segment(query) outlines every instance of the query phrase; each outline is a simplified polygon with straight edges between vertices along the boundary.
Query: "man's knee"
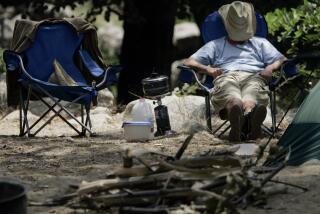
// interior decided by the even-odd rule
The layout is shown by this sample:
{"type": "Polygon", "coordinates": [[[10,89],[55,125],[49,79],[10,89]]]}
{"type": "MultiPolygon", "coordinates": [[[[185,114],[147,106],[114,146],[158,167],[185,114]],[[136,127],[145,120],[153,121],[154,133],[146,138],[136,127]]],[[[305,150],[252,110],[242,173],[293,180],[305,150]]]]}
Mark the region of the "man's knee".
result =
{"type": "Polygon", "coordinates": [[[243,100],[243,108],[245,113],[247,113],[251,112],[253,108],[257,105],[257,102],[253,100],[243,100]]]}
{"type": "Polygon", "coordinates": [[[243,105],[243,101],[239,98],[234,97],[234,98],[229,99],[227,103],[227,107],[226,105],[227,108],[237,105],[241,107],[242,109],[243,105]]]}

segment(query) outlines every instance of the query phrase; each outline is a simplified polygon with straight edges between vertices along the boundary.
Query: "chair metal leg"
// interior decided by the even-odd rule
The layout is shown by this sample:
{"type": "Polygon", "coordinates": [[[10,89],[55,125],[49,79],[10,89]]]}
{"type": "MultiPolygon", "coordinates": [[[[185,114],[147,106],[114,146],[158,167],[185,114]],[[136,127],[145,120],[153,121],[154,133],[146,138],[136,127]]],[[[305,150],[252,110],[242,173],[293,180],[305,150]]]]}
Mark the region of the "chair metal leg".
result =
{"type": "MultiPolygon", "coordinates": [[[[42,119],[51,111],[52,111],[58,115],[56,116],[58,116],[72,128],[78,133],[80,132],[68,121],[59,114],[54,108],[57,104],[57,103],[61,101],[62,100],[54,100],[55,102],[52,106],[48,103],[41,97],[31,91],[31,94],[43,102],[48,108],[48,110],[35,122],[32,125],[29,129],[31,132],[31,129],[35,127],[41,120],[42,119]]],[[[55,116],[52,116],[49,120],[44,123],[39,129],[32,134],[34,136],[42,130],[55,116]]],[[[24,135],[27,133],[25,132],[22,134],[24,135]]]]}
{"type": "Polygon", "coordinates": [[[228,121],[227,120],[225,121],[218,127],[212,132],[213,135],[217,133],[217,131],[219,131],[228,121]]]}
{"type": "Polygon", "coordinates": [[[90,106],[86,109],[87,115],[87,121],[85,125],[84,123],[83,106],[82,109],[82,117],[80,122],[67,108],[88,94],[85,94],[75,99],[66,105],[64,107],[60,102],[61,100],[56,99],[47,92],[40,87],[37,87],[52,100],[55,102],[52,106],[42,98],[32,91],[31,88],[28,88],[28,93],[26,101],[23,96],[22,89],[21,88],[20,99],[20,136],[23,136],[27,134],[27,136],[34,136],[38,133],[57,116],[61,118],[65,122],[80,135],[81,135],[87,131],[92,135],[91,128],[92,126],[89,114],[90,112],[90,106]],[[36,97],[44,103],[49,109],[45,112],[30,126],[28,120],[27,115],[29,104],[31,94],[36,97]],[[81,131],[80,131],[60,114],[62,111],[66,112],[69,116],[73,118],[81,127],[81,131]],[[32,134],[30,132],[51,110],[55,113],[32,134]],[[58,110],[53,109],[57,106],[61,108],[58,110]],[[87,126],[89,122],[89,127],[87,126]]]}
{"type": "Polygon", "coordinates": [[[205,102],[206,112],[206,116],[207,128],[212,132],[211,114],[210,103],[210,97],[208,93],[205,97],[205,102]]]}
{"type": "MultiPolygon", "coordinates": [[[[86,111],[86,122],[85,124],[86,126],[89,125],[89,129],[92,130],[92,124],[90,114],[90,105],[87,105],[85,109],[86,111]]],[[[91,136],[95,135],[95,133],[93,132],[91,132],[90,135],[91,136]]]]}
{"type": "Polygon", "coordinates": [[[24,112],[22,111],[24,111],[23,107],[24,103],[23,98],[22,91],[20,88],[19,95],[19,123],[20,131],[19,136],[23,136],[24,130],[23,122],[24,124],[23,118],[24,118],[23,116],[24,112]]]}
{"type": "MultiPolygon", "coordinates": [[[[81,104],[81,122],[85,124],[86,125],[87,125],[84,120],[84,105],[81,104]]],[[[81,132],[81,136],[85,136],[86,130],[82,127],[81,126],[82,131],[81,132]]]]}
{"type": "Polygon", "coordinates": [[[261,128],[263,132],[270,136],[274,136],[275,132],[272,131],[274,130],[267,127],[264,125],[262,125],[261,128]]]}
{"type": "MultiPolygon", "coordinates": [[[[43,98],[39,97],[39,98],[49,109],[49,110],[54,112],[55,114],[48,119],[35,133],[38,133],[39,132],[49,123],[57,116],[65,122],[73,129],[79,134],[80,134],[80,131],[79,131],[68,121],[62,116],[61,117],[60,112],[63,110],[61,109],[58,111],[57,111],[53,108],[61,101],[59,100],[55,101],[54,105],[50,106],[51,105],[47,103],[43,98]]],[[[67,105],[66,106],[67,108],[67,105]]]]}
{"type": "MultiPolygon", "coordinates": [[[[231,128],[231,124],[230,123],[227,127],[227,128],[224,129],[218,136],[219,138],[227,131],[231,128]]],[[[223,125],[228,122],[229,121],[225,121],[223,125]]]]}
{"type": "Polygon", "coordinates": [[[20,132],[19,136],[23,136],[27,134],[28,137],[31,136],[30,131],[28,119],[27,112],[28,114],[29,101],[30,99],[31,89],[29,86],[27,94],[27,98],[26,100],[24,99],[23,90],[21,86],[20,88],[20,94],[19,92],[20,100],[20,106],[21,110],[20,115],[20,132]],[[26,132],[25,130],[26,128],[26,132]]]}
{"type": "Polygon", "coordinates": [[[90,106],[89,105],[87,106],[86,107],[87,120],[89,125],[90,131],[92,128],[92,124],[90,114],[90,106]]]}
{"type": "Polygon", "coordinates": [[[276,121],[276,116],[277,112],[276,107],[276,95],[275,91],[272,91],[271,94],[271,109],[272,125],[272,129],[271,127],[272,135],[273,135],[277,132],[276,121]]]}
{"type": "Polygon", "coordinates": [[[275,136],[276,130],[277,132],[276,121],[276,96],[275,89],[272,89],[269,94],[270,105],[271,117],[272,123],[270,128],[262,124],[262,126],[261,127],[263,132],[270,136],[275,136]]]}
{"type": "MultiPolygon", "coordinates": [[[[299,99],[303,94],[304,88],[298,85],[295,86],[298,88],[298,91],[288,107],[287,107],[286,111],[278,123],[275,128],[275,133],[278,130],[280,126],[286,115],[287,115],[289,111],[293,106],[299,99]]],[[[309,81],[312,76],[312,75],[315,70],[311,70],[302,83],[302,85],[303,85],[309,81]]]]}
{"type": "MultiPolygon", "coordinates": [[[[48,120],[52,120],[55,116],[63,117],[60,114],[61,111],[64,111],[73,119],[81,126],[87,131],[91,134],[92,134],[91,129],[90,129],[84,124],[80,121],[67,109],[66,108],[70,105],[76,102],[86,96],[88,95],[86,94],[80,96],[69,103],[65,106],[64,106],[60,103],[56,101],[54,97],[49,93],[43,89],[39,86],[37,86],[39,89],[40,90],[53,100],[61,109],[58,111],[52,110],[56,113],[48,120]]],[[[77,131],[80,136],[81,134],[81,132],[77,131]]],[[[66,121],[65,119],[62,120],[66,121]]]]}
{"type": "Polygon", "coordinates": [[[302,94],[302,90],[299,90],[292,101],[291,102],[289,106],[287,108],[285,112],[281,118],[278,124],[277,125],[276,129],[277,131],[279,127],[282,122],[288,113],[289,111],[297,101],[302,94]]]}

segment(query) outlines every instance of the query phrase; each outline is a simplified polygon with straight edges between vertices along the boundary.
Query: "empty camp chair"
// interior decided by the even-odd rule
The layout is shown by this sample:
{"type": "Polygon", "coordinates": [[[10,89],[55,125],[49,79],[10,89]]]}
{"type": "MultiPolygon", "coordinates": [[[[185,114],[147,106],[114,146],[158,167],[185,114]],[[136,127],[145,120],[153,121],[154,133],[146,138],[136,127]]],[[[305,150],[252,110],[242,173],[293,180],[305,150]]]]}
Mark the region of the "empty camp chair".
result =
{"type": "MultiPolygon", "coordinates": [[[[54,117],[59,117],[65,122],[79,135],[92,134],[92,125],[90,117],[90,107],[92,103],[96,104],[97,100],[98,90],[106,87],[111,83],[116,81],[115,73],[119,70],[111,66],[102,68],[94,59],[93,49],[98,50],[95,44],[91,44],[93,48],[86,48],[89,44],[84,45],[84,41],[88,42],[87,36],[89,32],[85,32],[77,31],[75,27],[68,21],[62,20],[51,20],[42,22],[35,28],[36,32],[33,41],[23,49],[18,52],[8,50],[4,52],[4,58],[6,65],[8,77],[15,75],[16,79],[10,78],[9,85],[16,85],[19,93],[20,119],[20,136],[33,136],[40,132],[54,117]],[[32,124],[28,121],[29,101],[32,99],[41,100],[49,109],[32,124]],[[79,120],[67,109],[72,103],[81,105],[81,120],[79,120]],[[63,116],[62,111],[74,120],[81,128],[79,129],[71,123],[63,116]],[[42,121],[50,112],[54,112],[47,120],[40,125],[40,121],[42,121]],[[47,97],[53,101],[52,105],[43,97],[47,97]],[[68,101],[66,105],[62,105],[61,101],[68,101]]],[[[30,24],[30,22],[23,20],[21,24],[25,23],[30,24]]],[[[20,35],[20,37],[27,37],[31,35],[20,35]]],[[[93,28],[90,28],[91,34],[93,28]]]]}
{"type": "MultiPolygon", "coordinates": [[[[213,88],[213,77],[205,77],[203,82],[199,81],[196,72],[192,69],[183,65],[178,66],[178,68],[181,69],[179,80],[186,83],[197,82],[203,90],[205,95],[206,114],[206,118],[208,129],[214,134],[220,130],[228,121],[225,121],[213,131],[212,127],[211,120],[210,99],[209,94],[211,88],[213,88]]],[[[296,76],[298,73],[294,61],[289,61],[288,63],[283,65],[281,69],[281,74],[278,78],[274,78],[270,81],[269,85],[270,91],[270,105],[272,120],[272,126],[268,127],[264,126],[262,127],[265,132],[271,136],[274,135],[278,126],[276,123],[276,105],[275,92],[278,85],[281,79],[296,76]]],[[[201,28],[201,33],[204,44],[210,41],[227,35],[222,19],[219,13],[216,11],[207,16],[201,28]]],[[[264,18],[260,13],[256,13],[257,26],[255,36],[260,37],[266,38],[268,34],[268,29],[267,24],[264,18]]],[[[230,128],[230,124],[227,128],[222,131],[219,135],[220,136],[226,132],[230,128]]]]}

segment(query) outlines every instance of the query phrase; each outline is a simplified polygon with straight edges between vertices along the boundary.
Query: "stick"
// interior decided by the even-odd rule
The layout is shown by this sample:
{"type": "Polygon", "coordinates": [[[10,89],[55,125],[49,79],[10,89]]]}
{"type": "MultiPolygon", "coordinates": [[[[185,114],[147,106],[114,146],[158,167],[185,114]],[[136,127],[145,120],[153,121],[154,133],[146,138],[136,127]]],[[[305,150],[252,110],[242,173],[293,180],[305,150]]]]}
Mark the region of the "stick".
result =
{"type": "Polygon", "coordinates": [[[178,160],[181,158],[185,150],[186,150],[194,135],[195,134],[190,134],[185,140],[184,142],[177,152],[175,156],[175,159],[178,160]]]}
{"type": "Polygon", "coordinates": [[[288,186],[300,189],[305,192],[309,191],[309,189],[301,186],[297,185],[282,181],[276,180],[270,180],[269,182],[282,184],[288,186]]]}
{"type": "MultiPolygon", "coordinates": [[[[280,164],[278,168],[277,168],[270,174],[263,179],[261,183],[261,187],[262,187],[269,181],[279,172],[285,167],[288,159],[289,159],[290,155],[290,151],[289,151],[283,163],[280,164]]],[[[241,202],[246,201],[247,198],[254,192],[256,188],[255,187],[251,187],[245,194],[236,200],[231,199],[231,202],[232,200],[234,204],[237,204],[241,202]]]]}
{"type": "Polygon", "coordinates": [[[173,161],[172,164],[180,166],[188,167],[192,168],[196,168],[216,165],[221,166],[228,166],[239,167],[241,166],[240,162],[238,158],[230,155],[220,155],[218,156],[208,156],[191,158],[187,158],[179,160],[173,161]]]}
{"type": "Polygon", "coordinates": [[[155,200],[160,196],[166,198],[189,198],[189,199],[194,197],[207,195],[206,193],[202,192],[197,192],[193,190],[190,188],[174,188],[176,189],[154,190],[137,191],[135,192],[114,194],[114,195],[93,196],[86,198],[86,200],[95,202],[96,203],[103,203],[103,206],[109,207],[112,206],[119,206],[131,204],[140,204],[142,203],[147,204],[154,203],[155,200]]]}
{"type": "Polygon", "coordinates": [[[168,214],[170,213],[167,207],[162,207],[150,208],[132,207],[124,206],[126,207],[122,207],[121,206],[120,213],[126,213],[143,214],[168,214]]]}

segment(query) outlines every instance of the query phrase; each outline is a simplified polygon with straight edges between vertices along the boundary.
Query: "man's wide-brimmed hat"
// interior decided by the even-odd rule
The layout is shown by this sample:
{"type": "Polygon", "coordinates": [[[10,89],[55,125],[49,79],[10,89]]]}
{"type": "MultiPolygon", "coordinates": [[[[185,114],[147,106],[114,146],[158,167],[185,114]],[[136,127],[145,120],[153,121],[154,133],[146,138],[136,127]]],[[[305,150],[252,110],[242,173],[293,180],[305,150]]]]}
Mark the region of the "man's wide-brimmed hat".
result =
{"type": "Polygon", "coordinates": [[[256,19],[254,9],[252,4],[244,2],[239,1],[235,1],[230,4],[224,5],[218,10],[218,11],[222,18],[227,32],[230,39],[234,41],[245,41],[253,37],[256,31],[256,19]]]}

